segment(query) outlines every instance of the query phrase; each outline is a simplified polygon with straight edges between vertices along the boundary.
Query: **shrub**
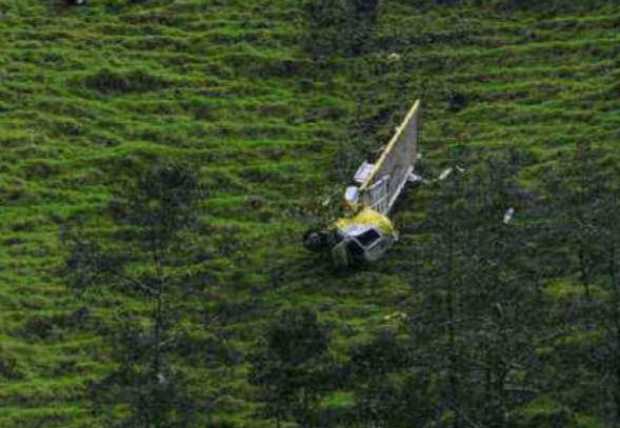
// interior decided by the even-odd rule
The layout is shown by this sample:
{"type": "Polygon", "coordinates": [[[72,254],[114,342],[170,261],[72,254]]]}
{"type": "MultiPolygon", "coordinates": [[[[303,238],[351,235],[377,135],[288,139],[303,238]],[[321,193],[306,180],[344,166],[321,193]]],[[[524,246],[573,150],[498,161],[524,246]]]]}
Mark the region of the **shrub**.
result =
{"type": "Polygon", "coordinates": [[[260,400],[264,403],[261,409],[262,415],[276,420],[276,425],[280,427],[280,422],[292,416],[301,426],[309,426],[316,418],[321,397],[328,385],[328,376],[330,361],[328,353],[329,337],[327,330],[317,319],[316,313],[306,308],[285,310],[269,326],[257,348],[249,357],[251,365],[248,379],[251,384],[258,387],[260,400]]]}
{"type": "Polygon", "coordinates": [[[162,89],[170,86],[170,82],[160,77],[149,73],[143,70],[135,70],[127,72],[114,71],[107,68],[103,68],[93,75],[89,76],[84,79],[84,83],[87,88],[94,90],[107,95],[137,92],[145,92],[162,89]]]}
{"type": "Polygon", "coordinates": [[[23,375],[19,369],[17,359],[12,356],[6,355],[0,347],[0,378],[4,377],[3,378],[11,380],[22,379],[23,375]]]}
{"type": "Polygon", "coordinates": [[[315,58],[328,57],[335,55],[356,56],[366,51],[371,38],[378,15],[379,7],[379,0],[307,0],[304,5],[308,28],[304,44],[315,58]]]}
{"type": "Polygon", "coordinates": [[[21,329],[18,333],[22,336],[28,337],[30,338],[47,339],[51,337],[55,326],[51,319],[45,317],[35,316],[28,319],[24,324],[21,329]]]}

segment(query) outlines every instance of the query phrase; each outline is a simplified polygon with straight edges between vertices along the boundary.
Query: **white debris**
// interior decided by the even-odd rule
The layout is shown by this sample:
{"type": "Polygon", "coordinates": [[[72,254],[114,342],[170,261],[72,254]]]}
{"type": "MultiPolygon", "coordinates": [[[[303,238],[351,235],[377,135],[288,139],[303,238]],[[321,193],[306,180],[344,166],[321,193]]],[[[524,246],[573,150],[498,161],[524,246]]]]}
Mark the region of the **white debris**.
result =
{"type": "Polygon", "coordinates": [[[375,164],[364,161],[360,166],[356,172],[354,176],[354,181],[360,184],[363,184],[368,178],[372,172],[374,168],[375,164]]]}
{"type": "Polygon", "coordinates": [[[512,219],[515,211],[513,207],[510,207],[505,213],[503,218],[503,222],[504,224],[508,224],[512,219]]]}
{"type": "Polygon", "coordinates": [[[503,317],[503,309],[500,303],[496,303],[495,305],[495,309],[496,313],[500,318],[503,317]]]}
{"type": "Polygon", "coordinates": [[[391,62],[396,62],[401,60],[401,55],[395,52],[394,52],[389,55],[388,56],[388,60],[391,62]]]}
{"type": "Polygon", "coordinates": [[[408,181],[411,183],[423,183],[424,181],[423,177],[419,175],[412,172],[411,172],[408,177],[408,181]]]}
{"type": "Polygon", "coordinates": [[[438,178],[439,181],[443,181],[444,180],[453,172],[453,168],[449,167],[442,171],[438,178]]]}
{"type": "Polygon", "coordinates": [[[349,186],[346,188],[345,195],[345,200],[350,206],[356,205],[359,199],[359,188],[356,186],[349,186]]]}
{"type": "Polygon", "coordinates": [[[406,316],[408,315],[403,312],[398,311],[388,315],[384,316],[384,320],[386,321],[395,320],[406,321],[408,317],[406,316]]]}

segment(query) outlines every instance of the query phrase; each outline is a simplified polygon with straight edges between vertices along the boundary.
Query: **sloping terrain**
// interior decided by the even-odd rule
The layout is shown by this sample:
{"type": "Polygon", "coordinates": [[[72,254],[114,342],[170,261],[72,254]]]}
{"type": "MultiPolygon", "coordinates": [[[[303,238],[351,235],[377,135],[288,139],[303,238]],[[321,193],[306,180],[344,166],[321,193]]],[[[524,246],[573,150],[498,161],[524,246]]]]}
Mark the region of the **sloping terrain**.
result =
{"type": "Polygon", "coordinates": [[[123,300],[83,300],[68,290],[59,272],[65,254],[60,241],[61,226],[71,219],[97,217],[130,173],[162,157],[188,161],[198,170],[209,191],[205,220],[210,226],[201,261],[188,262],[187,269],[207,286],[208,299],[192,303],[191,328],[239,358],[221,359],[218,353],[192,373],[203,394],[217,396],[219,416],[252,427],[253,395],[245,380],[247,369],[242,358],[277,309],[309,303],[332,328],[334,352],[342,353],[377,329],[395,321],[386,319],[415,288],[405,272],[411,253],[408,226],[420,220],[428,195],[422,190],[402,201],[396,221],[404,230],[401,242],[386,261],[354,271],[336,273],[327,261],[304,251],[299,242],[316,202],[341,189],[361,155],[353,151],[353,162],[346,157],[354,143],[364,140],[364,151],[385,142],[414,98],[424,102],[423,155],[438,163],[445,147],[467,145],[496,149],[512,145],[527,149],[537,164],[523,178],[535,184],[538,171],[560,151],[572,148],[577,141],[590,140],[612,148],[620,136],[620,7],[611,3],[543,9],[506,9],[496,6],[416,6],[389,0],[382,3],[372,45],[364,55],[314,61],[304,48],[304,15],[298,1],[172,0],[146,1],[92,0],[85,7],[66,7],[49,0],[0,2],[0,326],[0,426],[94,426],[83,400],[86,382],[103,374],[111,367],[99,335],[79,325],[86,306],[92,323],[103,323],[123,300]]]}

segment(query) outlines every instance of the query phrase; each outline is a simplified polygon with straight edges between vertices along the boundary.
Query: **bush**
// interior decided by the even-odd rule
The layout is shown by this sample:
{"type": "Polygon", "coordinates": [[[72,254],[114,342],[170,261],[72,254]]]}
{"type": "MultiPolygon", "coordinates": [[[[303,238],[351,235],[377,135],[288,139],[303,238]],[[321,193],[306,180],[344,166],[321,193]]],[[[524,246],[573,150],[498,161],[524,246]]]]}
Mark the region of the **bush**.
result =
{"type": "Polygon", "coordinates": [[[366,378],[378,375],[382,376],[390,372],[404,368],[408,365],[408,350],[403,344],[399,343],[395,335],[391,331],[387,330],[378,333],[371,342],[360,345],[351,350],[351,368],[353,373],[358,377],[366,378]]]}
{"type": "Polygon", "coordinates": [[[31,316],[16,332],[17,335],[33,340],[50,340],[62,335],[63,331],[67,329],[79,330],[87,328],[90,324],[91,317],[90,312],[87,307],[82,307],[72,312],[65,313],[49,316],[31,316]]]}
{"type": "Polygon", "coordinates": [[[370,42],[376,21],[378,16],[379,4],[378,0],[307,0],[304,5],[308,29],[304,44],[306,48],[315,58],[328,57],[335,55],[354,56],[359,55],[366,51],[370,42]]]}
{"type": "Polygon", "coordinates": [[[321,397],[328,385],[328,379],[330,360],[328,353],[329,337],[325,327],[318,321],[316,313],[306,308],[285,310],[269,326],[257,348],[249,357],[251,365],[248,381],[259,389],[259,399],[264,403],[261,410],[263,416],[275,419],[279,427],[279,422],[293,417],[301,426],[307,426],[316,419],[321,397]]]}
{"type": "Polygon", "coordinates": [[[6,378],[4,379],[15,380],[20,379],[24,376],[19,369],[17,359],[12,356],[6,355],[0,348],[0,378],[6,378]]]}
{"type": "Polygon", "coordinates": [[[87,88],[94,90],[107,95],[137,92],[145,92],[162,89],[170,86],[170,82],[160,77],[151,74],[143,70],[135,70],[127,72],[114,71],[107,68],[103,68],[93,75],[89,76],[84,79],[84,83],[87,88]]]}

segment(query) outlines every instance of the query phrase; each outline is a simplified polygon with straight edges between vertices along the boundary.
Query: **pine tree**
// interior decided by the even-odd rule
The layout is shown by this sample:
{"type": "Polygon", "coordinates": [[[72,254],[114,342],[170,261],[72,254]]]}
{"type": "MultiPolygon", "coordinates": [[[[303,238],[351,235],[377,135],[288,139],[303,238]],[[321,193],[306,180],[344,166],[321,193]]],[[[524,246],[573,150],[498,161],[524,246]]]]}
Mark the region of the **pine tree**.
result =
{"type": "Polygon", "coordinates": [[[108,375],[90,386],[95,410],[112,425],[138,427],[192,427],[195,421],[195,403],[187,391],[187,384],[181,370],[175,366],[172,356],[180,338],[174,332],[179,319],[173,308],[173,297],[183,283],[174,273],[174,265],[185,253],[182,241],[188,236],[184,234],[197,224],[200,200],[203,196],[203,191],[195,175],[186,166],[175,164],[157,164],[133,181],[128,183],[110,207],[117,229],[111,236],[99,231],[91,232],[85,228],[75,233],[67,233],[64,238],[69,250],[65,265],[66,276],[70,287],[81,293],[95,289],[107,289],[125,296],[141,300],[148,310],[144,314],[118,313],[119,322],[111,327],[113,332],[106,338],[111,344],[111,355],[118,367],[108,375]],[[119,419],[117,415],[117,408],[126,408],[127,418],[119,419]]]}
{"type": "Polygon", "coordinates": [[[519,405],[537,393],[531,377],[535,371],[534,324],[537,319],[537,277],[526,264],[526,249],[529,244],[527,227],[517,220],[526,194],[517,184],[518,156],[484,158],[474,153],[453,163],[451,174],[437,185],[434,201],[428,213],[428,220],[420,230],[419,242],[415,249],[416,257],[422,259],[415,271],[414,293],[421,296],[411,309],[411,329],[413,360],[415,369],[431,371],[432,382],[439,386],[440,398],[437,402],[438,423],[453,427],[476,426],[508,426],[512,415],[519,405]]]}
{"type": "Polygon", "coordinates": [[[315,313],[307,308],[283,310],[278,318],[269,325],[263,337],[250,357],[251,367],[249,375],[249,382],[258,388],[259,400],[263,403],[261,415],[275,420],[278,428],[282,422],[292,418],[303,427],[315,426],[318,416],[318,402],[328,383],[329,357],[328,353],[329,337],[324,326],[320,324],[315,313]]]}

